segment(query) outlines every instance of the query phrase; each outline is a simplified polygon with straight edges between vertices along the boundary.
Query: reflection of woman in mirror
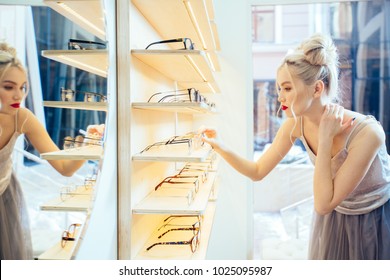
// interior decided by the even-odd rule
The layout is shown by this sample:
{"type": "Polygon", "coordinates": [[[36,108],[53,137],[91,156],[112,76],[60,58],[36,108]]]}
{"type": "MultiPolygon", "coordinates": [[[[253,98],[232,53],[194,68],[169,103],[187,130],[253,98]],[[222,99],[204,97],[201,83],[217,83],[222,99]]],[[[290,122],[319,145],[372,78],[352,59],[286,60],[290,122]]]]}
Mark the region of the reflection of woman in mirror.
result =
{"type": "MultiPolygon", "coordinates": [[[[52,140],[45,129],[31,111],[20,106],[26,96],[28,91],[27,72],[17,57],[15,49],[9,46],[5,43],[1,43],[0,46],[0,233],[0,251],[1,259],[32,259],[32,248],[28,216],[20,185],[12,169],[12,154],[15,143],[19,135],[25,134],[36,150],[40,153],[58,151],[59,149],[52,140]]],[[[83,160],[74,161],[68,160],[52,160],[48,162],[60,173],[65,176],[70,176],[82,166],[84,162],[83,160]]]]}
{"type": "Polygon", "coordinates": [[[281,161],[291,148],[295,140],[300,139],[304,144],[310,158],[314,164],[314,199],[315,215],[310,243],[309,259],[390,259],[390,162],[385,143],[385,134],[381,125],[372,117],[345,109],[337,103],[338,97],[338,57],[336,48],[330,38],[317,33],[304,42],[296,49],[285,57],[277,73],[277,83],[280,105],[287,117],[278,132],[270,148],[264,152],[257,162],[244,159],[227,148],[217,137],[217,132],[212,129],[205,129],[206,141],[230,164],[241,173],[255,180],[261,180],[281,161]]]}

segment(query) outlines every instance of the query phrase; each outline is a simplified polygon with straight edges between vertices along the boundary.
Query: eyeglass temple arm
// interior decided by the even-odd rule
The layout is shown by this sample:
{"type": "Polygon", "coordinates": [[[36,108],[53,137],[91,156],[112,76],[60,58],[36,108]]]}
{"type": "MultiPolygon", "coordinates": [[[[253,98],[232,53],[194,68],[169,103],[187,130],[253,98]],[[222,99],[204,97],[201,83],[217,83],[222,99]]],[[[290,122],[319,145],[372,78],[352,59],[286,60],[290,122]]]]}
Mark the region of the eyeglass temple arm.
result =
{"type": "Polygon", "coordinates": [[[153,244],[147,248],[145,249],[148,251],[154,247],[154,246],[161,245],[184,245],[191,244],[190,241],[180,241],[176,242],[158,242],[153,244]]]}
{"type": "Polygon", "coordinates": [[[94,44],[99,45],[106,46],[106,43],[97,42],[93,41],[84,40],[74,39],[69,39],[69,41],[67,42],[72,43],[79,43],[90,44],[94,44]]]}
{"type": "Polygon", "coordinates": [[[172,231],[180,231],[191,230],[195,230],[198,228],[194,227],[187,227],[185,228],[177,228],[169,229],[163,233],[159,236],[158,235],[158,239],[159,239],[168,233],[172,231]]]}
{"type": "Polygon", "coordinates": [[[147,49],[151,46],[156,44],[169,43],[180,42],[184,42],[184,39],[186,38],[177,38],[175,39],[165,40],[154,42],[148,45],[145,49],[147,49]]]}

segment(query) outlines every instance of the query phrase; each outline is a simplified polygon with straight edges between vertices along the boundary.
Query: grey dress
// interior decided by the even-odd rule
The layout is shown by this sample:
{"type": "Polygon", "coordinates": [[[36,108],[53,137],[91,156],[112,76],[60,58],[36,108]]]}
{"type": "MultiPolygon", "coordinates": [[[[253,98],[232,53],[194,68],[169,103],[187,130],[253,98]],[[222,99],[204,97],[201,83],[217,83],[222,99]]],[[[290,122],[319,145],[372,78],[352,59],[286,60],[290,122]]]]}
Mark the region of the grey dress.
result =
{"type": "MultiPolygon", "coordinates": [[[[347,196],[345,200],[330,213],[326,215],[320,215],[314,213],[313,224],[309,248],[309,259],[325,259],[336,260],[340,259],[344,260],[357,259],[364,260],[385,259],[390,260],[390,159],[384,144],[378,152],[367,173],[359,185],[347,196]]],[[[332,159],[331,165],[333,178],[335,177],[340,167],[344,162],[348,154],[349,144],[362,128],[368,124],[381,125],[371,116],[367,116],[364,120],[356,124],[347,139],[345,147],[336,155],[332,159]]],[[[313,164],[315,164],[316,155],[311,150],[304,137],[304,131],[300,138],[304,145],[313,164]]]]}
{"type": "Polygon", "coordinates": [[[33,259],[32,248],[31,235],[26,205],[23,196],[22,190],[12,168],[12,154],[16,140],[20,134],[19,132],[15,131],[8,143],[0,151],[0,244],[0,248],[1,260],[12,260],[33,259]]]}

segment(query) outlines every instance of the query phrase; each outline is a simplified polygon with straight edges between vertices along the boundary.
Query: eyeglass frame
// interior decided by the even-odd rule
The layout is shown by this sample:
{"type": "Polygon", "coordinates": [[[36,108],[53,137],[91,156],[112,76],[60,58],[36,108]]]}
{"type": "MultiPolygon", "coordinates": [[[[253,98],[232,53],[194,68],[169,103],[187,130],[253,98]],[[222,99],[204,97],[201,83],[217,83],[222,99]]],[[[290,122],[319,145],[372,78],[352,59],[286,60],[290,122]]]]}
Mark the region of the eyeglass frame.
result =
{"type": "Polygon", "coordinates": [[[64,249],[68,241],[74,241],[76,240],[75,236],[76,230],[77,227],[81,227],[81,224],[79,223],[72,223],[68,228],[68,230],[63,231],[61,241],[61,247],[64,249]]]}
{"type": "Polygon", "coordinates": [[[77,39],[69,39],[68,42],[68,50],[87,50],[102,49],[106,49],[106,47],[107,47],[105,43],[93,41],[77,39]],[[81,45],[83,44],[93,45],[100,46],[104,46],[104,48],[98,48],[100,47],[94,48],[86,48],[81,45]]]}
{"type": "Polygon", "coordinates": [[[162,185],[166,183],[169,184],[193,184],[195,193],[197,193],[199,190],[199,176],[191,175],[183,175],[177,174],[175,175],[166,177],[155,187],[155,191],[157,191],[162,185]],[[182,178],[194,178],[195,180],[190,182],[178,181],[171,181],[169,180],[175,179],[179,179],[182,178]]]}
{"type": "Polygon", "coordinates": [[[93,138],[84,136],[82,135],[77,135],[76,137],[68,136],[64,137],[63,142],[64,140],[63,148],[64,150],[76,148],[80,148],[80,147],[93,145],[98,146],[103,146],[103,141],[98,139],[93,138]],[[66,143],[70,143],[74,145],[72,145],[68,147],[64,147],[66,143]],[[90,140],[90,142],[87,141],[87,142],[83,140],[90,140]],[[82,140],[82,141],[80,140],[81,138],[82,140]]]}
{"type": "Polygon", "coordinates": [[[160,245],[190,245],[190,246],[192,253],[195,253],[200,243],[200,231],[199,229],[195,235],[188,241],[179,241],[157,242],[153,244],[146,248],[146,251],[148,251],[154,247],[160,245]],[[195,248],[193,244],[193,243],[195,239],[195,248]]]}
{"type": "Polygon", "coordinates": [[[188,226],[189,227],[183,227],[171,228],[167,230],[158,236],[158,239],[161,239],[162,237],[170,232],[175,231],[187,231],[192,230],[194,234],[194,235],[198,233],[194,231],[200,231],[201,225],[200,221],[198,221],[193,224],[188,226]]]}
{"type": "MultiPolygon", "coordinates": [[[[188,134],[180,136],[174,136],[170,138],[166,141],[155,142],[155,143],[149,145],[140,152],[141,153],[145,152],[149,150],[153,147],[160,146],[175,144],[179,144],[188,143],[188,148],[191,150],[194,145],[193,144],[195,137],[189,137],[188,138],[189,132],[188,134]]],[[[201,146],[205,145],[203,141],[199,141],[201,146]]],[[[194,136],[198,135],[197,134],[193,133],[194,136]]]]}
{"type": "Polygon", "coordinates": [[[84,94],[84,101],[87,102],[107,102],[107,97],[104,95],[100,93],[91,92],[78,90],[68,89],[61,87],[60,90],[61,100],[64,102],[70,102],[74,101],[74,98],[76,94],[81,93],[79,94],[84,94]],[[89,98],[90,95],[92,95],[96,97],[98,97],[101,99],[98,101],[90,101],[89,98]],[[70,98],[69,95],[72,94],[72,95],[70,98]]]}
{"type": "Polygon", "coordinates": [[[194,50],[194,45],[195,45],[190,38],[183,37],[183,38],[170,39],[158,41],[151,43],[145,48],[145,50],[149,49],[150,46],[158,44],[173,43],[183,42],[184,46],[184,48],[178,50],[194,50]],[[190,43],[188,47],[186,41],[189,41],[190,43]]]}

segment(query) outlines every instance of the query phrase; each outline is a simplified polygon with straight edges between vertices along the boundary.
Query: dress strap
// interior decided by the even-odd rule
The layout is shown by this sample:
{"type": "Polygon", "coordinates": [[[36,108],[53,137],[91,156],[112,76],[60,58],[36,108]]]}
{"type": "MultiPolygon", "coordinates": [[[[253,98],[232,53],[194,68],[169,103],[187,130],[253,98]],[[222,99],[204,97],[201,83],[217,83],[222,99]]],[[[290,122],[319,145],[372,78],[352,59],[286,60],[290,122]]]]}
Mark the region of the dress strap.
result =
{"type": "Polygon", "coordinates": [[[353,128],[346,141],[345,148],[348,148],[350,143],[356,134],[357,134],[370,122],[366,122],[366,120],[369,120],[376,121],[375,117],[374,117],[371,115],[367,115],[366,117],[353,127],[353,128]]]}
{"type": "Polygon", "coordinates": [[[18,109],[15,115],[15,132],[17,132],[18,124],[18,114],[19,110],[18,109]]]}

